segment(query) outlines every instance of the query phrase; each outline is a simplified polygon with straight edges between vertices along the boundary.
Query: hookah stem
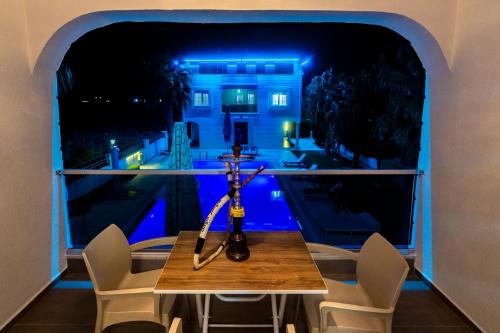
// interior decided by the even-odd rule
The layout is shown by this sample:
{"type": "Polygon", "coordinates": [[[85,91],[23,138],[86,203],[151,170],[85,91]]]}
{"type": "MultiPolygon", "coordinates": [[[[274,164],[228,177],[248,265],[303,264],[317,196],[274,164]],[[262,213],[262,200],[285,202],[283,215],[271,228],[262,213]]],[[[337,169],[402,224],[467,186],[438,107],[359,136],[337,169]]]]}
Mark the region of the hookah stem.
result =
{"type": "MultiPolygon", "coordinates": [[[[225,162],[226,171],[226,175],[228,183],[229,190],[231,190],[234,183],[233,178],[233,173],[232,166],[230,162],[225,162]]],[[[232,204],[230,199],[229,204],[228,213],[227,224],[227,228],[223,243],[226,244],[230,234],[231,214],[231,210],[232,204]]]]}
{"type": "Polygon", "coordinates": [[[249,176],[242,182],[241,187],[243,187],[245,186],[251,181],[261,172],[265,169],[265,168],[262,164],[254,173],[249,176]]]}

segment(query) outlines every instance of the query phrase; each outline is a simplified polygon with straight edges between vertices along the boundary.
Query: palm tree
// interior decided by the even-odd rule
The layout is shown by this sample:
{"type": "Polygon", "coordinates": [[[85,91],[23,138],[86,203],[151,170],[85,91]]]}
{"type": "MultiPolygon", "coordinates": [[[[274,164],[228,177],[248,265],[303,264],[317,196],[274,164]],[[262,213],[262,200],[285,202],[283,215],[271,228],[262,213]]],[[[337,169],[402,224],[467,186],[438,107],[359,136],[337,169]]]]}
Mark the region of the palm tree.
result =
{"type": "Polygon", "coordinates": [[[303,105],[303,112],[304,118],[310,119],[314,137],[317,143],[327,146],[336,147],[336,142],[332,141],[332,119],[340,104],[342,104],[347,86],[343,75],[334,75],[332,67],[318,76],[316,76],[312,79],[310,84],[306,87],[303,105]]]}
{"type": "Polygon", "coordinates": [[[311,120],[314,136],[318,144],[334,148],[342,144],[353,153],[353,167],[358,167],[360,154],[377,159],[377,167],[380,168],[382,159],[393,159],[399,156],[402,164],[415,165],[418,155],[424,92],[425,73],[416,56],[409,46],[403,46],[391,62],[383,55],[371,68],[351,77],[334,74],[332,68],[313,78],[305,90],[303,106],[303,116],[311,120]]]}
{"type": "Polygon", "coordinates": [[[190,80],[189,72],[175,61],[157,54],[149,60],[144,63],[144,86],[147,104],[148,108],[158,108],[163,115],[169,138],[169,143],[168,150],[170,150],[172,139],[173,124],[178,121],[182,121],[182,115],[184,108],[188,106],[190,102],[191,89],[189,84],[190,80]]]}

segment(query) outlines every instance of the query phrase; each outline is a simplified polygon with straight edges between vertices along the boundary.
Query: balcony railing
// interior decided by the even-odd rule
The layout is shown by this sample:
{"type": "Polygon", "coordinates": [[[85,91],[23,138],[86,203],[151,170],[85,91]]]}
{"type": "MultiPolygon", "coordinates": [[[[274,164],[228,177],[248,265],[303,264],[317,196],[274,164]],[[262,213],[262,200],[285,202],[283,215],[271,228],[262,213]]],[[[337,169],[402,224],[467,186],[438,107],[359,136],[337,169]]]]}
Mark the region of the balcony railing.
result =
{"type": "Polygon", "coordinates": [[[228,110],[232,113],[256,113],[257,111],[257,105],[253,104],[254,105],[248,104],[243,104],[241,105],[222,105],[222,112],[226,112],[226,110],[228,110]]]}
{"type": "MultiPolygon", "coordinates": [[[[242,190],[242,200],[246,213],[243,230],[277,231],[284,230],[300,230],[307,241],[319,242],[357,248],[374,232],[379,232],[395,245],[401,248],[411,248],[413,232],[416,180],[422,173],[418,170],[315,170],[293,169],[267,169],[242,190]]],[[[82,248],[104,228],[113,223],[122,229],[131,243],[145,239],[177,234],[181,230],[199,230],[204,219],[218,199],[228,191],[224,169],[164,170],[62,170],[57,173],[67,181],[67,218],[71,233],[73,248],[82,248]],[[71,182],[71,177],[80,177],[79,182],[71,182]],[[84,183],[81,178],[88,179],[84,183]]],[[[218,214],[210,230],[225,230],[227,226],[227,208],[218,214]]],[[[243,169],[241,174],[248,175],[255,170],[243,169]]]]}

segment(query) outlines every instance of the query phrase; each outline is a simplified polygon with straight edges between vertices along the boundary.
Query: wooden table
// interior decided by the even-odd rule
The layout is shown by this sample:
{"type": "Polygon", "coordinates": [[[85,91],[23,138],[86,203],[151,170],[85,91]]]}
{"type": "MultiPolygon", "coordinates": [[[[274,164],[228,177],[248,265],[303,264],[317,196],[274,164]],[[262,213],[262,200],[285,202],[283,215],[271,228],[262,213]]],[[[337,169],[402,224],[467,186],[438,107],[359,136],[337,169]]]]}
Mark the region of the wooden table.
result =
{"type": "MultiPolygon", "coordinates": [[[[300,232],[251,232],[247,233],[248,244],[251,254],[249,259],[243,262],[234,262],[226,258],[225,251],[212,262],[198,271],[193,270],[193,255],[198,233],[194,232],[183,231],[179,235],[172,252],[155,287],[155,294],[196,294],[199,323],[203,328],[203,332],[207,332],[209,327],[237,326],[235,325],[221,325],[208,323],[210,300],[210,295],[214,294],[227,301],[231,298],[224,299],[220,294],[244,295],[252,294],[256,295],[271,294],[273,325],[241,325],[245,327],[261,327],[272,326],[277,333],[282,321],[287,294],[324,294],[328,292],[318,269],[307,248],[300,232]],[[281,295],[279,314],[277,309],[276,298],[277,293],[281,295]],[[204,314],[201,308],[201,294],[205,294],[204,314]]],[[[204,252],[215,247],[224,238],[224,233],[209,233],[204,248],[204,252]]],[[[244,298],[233,298],[237,301],[244,298]]]]}

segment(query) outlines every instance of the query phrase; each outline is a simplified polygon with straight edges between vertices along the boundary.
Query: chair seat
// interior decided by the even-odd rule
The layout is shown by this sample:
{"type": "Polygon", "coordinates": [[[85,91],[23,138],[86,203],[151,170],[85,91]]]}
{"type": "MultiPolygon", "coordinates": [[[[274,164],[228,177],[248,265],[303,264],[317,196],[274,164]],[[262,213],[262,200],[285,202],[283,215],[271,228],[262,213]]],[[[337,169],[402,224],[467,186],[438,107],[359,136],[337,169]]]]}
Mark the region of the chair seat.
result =
{"type": "Polygon", "coordinates": [[[155,286],[158,279],[163,269],[156,269],[158,270],[153,270],[137,273],[132,274],[132,273],[127,274],[122,280],[119,285],[117,289],[122,289],[145,288],[150,288],[155,286]]]}
{"type": "MultiPolygon", "coordinates": [[[[324,301],[328,301],[366,306],[375,306],[367,294],[359,284],[354,285],[328,279],[325,278],[324,280],[330,294],[322,295],[304,295],[304,304],[309,330],[310,333],[319,333],[320,321],[319,308],[319,304],[324,301]]],[[[330,312],[328,316],[328,333],[380,332],[383,332],[384,326],[383,320],[376,318],[371,318],[357,315],[345,312],[330,312]]]]}
{"type": "Polygon", "coordinates": [[[118,298],[107,301],[104,304],[104,309],[106,312],[115,313],[127,312],[130,313],[148,313],[148,315],[154,314],[154,299],[153,294],[149,295],[118,298]]]}

